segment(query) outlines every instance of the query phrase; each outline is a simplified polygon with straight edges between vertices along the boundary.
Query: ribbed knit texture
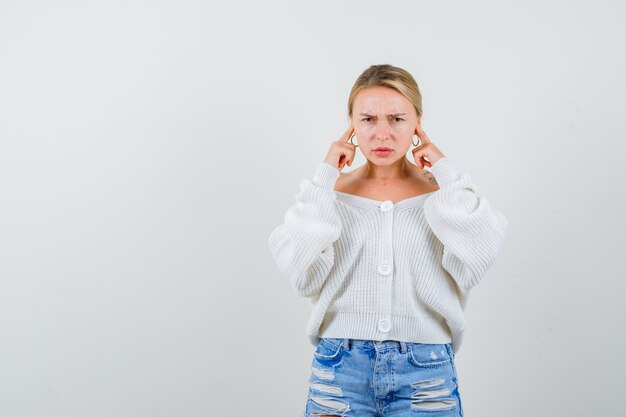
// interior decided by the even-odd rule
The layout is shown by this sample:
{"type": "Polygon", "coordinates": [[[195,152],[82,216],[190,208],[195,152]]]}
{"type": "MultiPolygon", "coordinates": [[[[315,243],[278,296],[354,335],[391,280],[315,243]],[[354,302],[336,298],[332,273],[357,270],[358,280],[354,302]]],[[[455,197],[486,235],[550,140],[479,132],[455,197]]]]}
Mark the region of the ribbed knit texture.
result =
{"type": "Polygon", "coordinates": [[[327,162],[320,163],[311,179],[301,181],[295,204],[286,211],[283,223],[271,232],[268,243],[279,270],[289,278],[292,286],[298,294],[311,300],[312,312],[305,331],[311,343],[316,346],[320,337],[348,338],[374,340],[393,340],[423,343],[451,343],[454,353],[458,352],[462,342],[465,325],[464,311],[470,289],[479,283],[503,246],[508,222],[503,214],[493,209],[467,174],[458,172],[448,157],[442,157],[430,168],[439,186],[439,190],[405,199],[398,202],[382,201],[335,191],[334,186],[341,172],[327,162]]]}

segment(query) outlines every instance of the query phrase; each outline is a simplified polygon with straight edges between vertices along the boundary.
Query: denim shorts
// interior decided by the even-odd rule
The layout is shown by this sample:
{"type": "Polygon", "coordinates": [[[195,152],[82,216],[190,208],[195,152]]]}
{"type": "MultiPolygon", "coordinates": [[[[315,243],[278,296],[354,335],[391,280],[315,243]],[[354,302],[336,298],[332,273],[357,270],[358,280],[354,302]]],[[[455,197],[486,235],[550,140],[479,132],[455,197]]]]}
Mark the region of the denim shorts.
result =
{"type": "Polygon", "coordinates": [[[463,413],[453,352],[450,344],[423,344],[388,340],[380,341],[334,338],[321,338],[314,352],[309,383],[309,390],[303,417],[315,417],[323,415],[362,417],[405,417],[409,416],[450,417],[462,417],[463,413]]]}

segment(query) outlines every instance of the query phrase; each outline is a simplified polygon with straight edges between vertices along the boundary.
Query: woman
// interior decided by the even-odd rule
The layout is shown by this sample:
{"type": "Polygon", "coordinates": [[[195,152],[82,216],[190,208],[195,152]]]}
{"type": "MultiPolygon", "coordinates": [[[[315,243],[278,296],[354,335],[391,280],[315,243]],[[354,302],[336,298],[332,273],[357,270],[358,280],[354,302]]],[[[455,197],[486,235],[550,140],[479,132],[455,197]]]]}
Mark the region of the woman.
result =
{"type": "Polygon", "coordinates": [[[461,344],[465,323],[463,311],[470,289],[479,283],[503,246],[507,221],[503,214],[493,209],[467,174],[458,171],[452,160],[430,141],[421,126],[422,107],[420,91],[413,77],[405,70],[389,65],[374,65],[363,72],[354,83],[348,102],[349,127],[340,139],[334,142],[311,178],[301,181],[295,204],[286,212],[283,223],[272,232],[268,242],[279,269],[288,276],[294,289],[302,296],[310,298],[313,308],[306,332],[315,348],[305,416],[463,416],[454,357],[461,344]],[[352,166],[357,146],[368,162],[348,173],[340,173],[345,165],[352,166]],[[411,144],[417,146],[410,151],[414,164],[406,156],[411,144]],[[415,134],[421,143],[412,142],[415,134]]]}

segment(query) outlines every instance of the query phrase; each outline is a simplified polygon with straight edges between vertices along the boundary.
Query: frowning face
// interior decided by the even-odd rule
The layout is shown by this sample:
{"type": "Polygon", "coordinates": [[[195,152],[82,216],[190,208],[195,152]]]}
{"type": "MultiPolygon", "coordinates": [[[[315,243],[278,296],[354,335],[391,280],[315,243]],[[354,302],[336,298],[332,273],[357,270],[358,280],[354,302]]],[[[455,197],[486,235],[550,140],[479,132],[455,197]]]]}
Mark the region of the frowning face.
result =
{"type": "Polygon", "coordinates": [[[416,128],[420,120],[412,103],[403,95],[394,89],[380,86],[367,87],[358,93],[353,105],[352,119],[358,144],[361,151],[367,159],[378,165],[390,165],[399,159],[404,158],[411,145],[416,128]]]}

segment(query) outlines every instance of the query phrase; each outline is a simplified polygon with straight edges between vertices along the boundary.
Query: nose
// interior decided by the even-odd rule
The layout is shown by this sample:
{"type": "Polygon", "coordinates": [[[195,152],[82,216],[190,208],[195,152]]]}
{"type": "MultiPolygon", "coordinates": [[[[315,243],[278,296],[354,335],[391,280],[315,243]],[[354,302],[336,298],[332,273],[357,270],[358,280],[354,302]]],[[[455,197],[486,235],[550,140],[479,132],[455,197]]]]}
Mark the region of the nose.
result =
{"type": "Polygon", "coordinates": [[[375,134],[375,139],[384,140],[389,138],[389,129],[388,122],[384,119],[377,123],[375,134]]]}

